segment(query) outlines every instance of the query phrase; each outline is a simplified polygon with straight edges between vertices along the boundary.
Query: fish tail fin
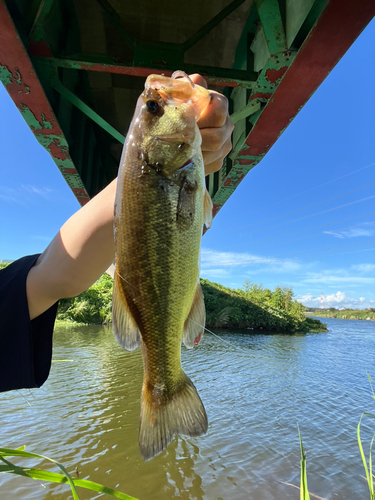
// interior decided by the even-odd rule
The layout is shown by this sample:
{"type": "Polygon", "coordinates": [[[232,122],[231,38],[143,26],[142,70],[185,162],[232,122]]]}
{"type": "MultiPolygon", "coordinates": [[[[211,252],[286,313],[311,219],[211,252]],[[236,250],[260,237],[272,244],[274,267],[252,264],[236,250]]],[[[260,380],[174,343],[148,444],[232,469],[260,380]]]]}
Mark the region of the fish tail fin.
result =
{"type": "Polygon", "coordinates": [[[172,440],[175,434],[181,434],[193,437],[207,433],[208,422],[206,413],[202,402],[195,387],[189,377],[181,370],[181,380],[175,392],[167,395],[155,387],[151,387],[147,380],[144,380],[142,391],[139,437],[139,447],[144,460],[147,461],[161,453],[169,444],[172,440]]]}

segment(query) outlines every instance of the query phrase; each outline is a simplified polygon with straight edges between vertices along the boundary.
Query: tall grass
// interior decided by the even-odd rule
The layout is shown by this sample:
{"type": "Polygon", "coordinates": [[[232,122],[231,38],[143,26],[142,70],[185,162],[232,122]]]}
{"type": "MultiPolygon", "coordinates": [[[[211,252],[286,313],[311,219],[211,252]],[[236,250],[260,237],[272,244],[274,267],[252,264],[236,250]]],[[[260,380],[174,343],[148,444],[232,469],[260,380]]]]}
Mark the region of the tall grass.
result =
{"type": "MultiPolygon", "coordinates": [[[[375,433],[373,436],[370,443],[368,460],[364,451],[360,433],[362,420],[364,416],[375,418],[375,414],[367,413],[362,413],[362,414],[357,427],[357,436],[358,444],[363,464],[364,467],[370,495],[370,500],[375,500],[375,496],[374,481],[375,477],[373,473],[372,452],[373,445],[375,438],[375,433]]],[[[306,460],[306,455],[304,451],[302,440],[299,428],[298,429],[299,437],[300,441],[301,461],[300,486],[300,500],[310,500],[310,496],[308,490],[307,483],[306,460]]],[[[375,394],[372,385],[371,376],[368,374],[372,394],[372,398],[375,399],[375,394]]]]}
{"type": "MultiPolygon", "coordinates": [[[[370,500],[375,499],[374,481],[374,477],[372,466],[372,450],[375,434],[373,436],[370,444],[368,462],[363,448],[360,432],[362,420],[364,416],[375,418],[375,414],[367,413],[363,413],[358,424],[357,429],[357,435],[358,443],[362,460],[364,467],[370,495],[370,500]]],[[[368,374],[369,381],[372,394],[372,398],[375,399],[374,389],[373,391],[371,376],[368,374]]]]}
{"type": "Polygon", "coordinates": [[[9,473],[38,480],[59,483],[67,483],[70,487],[74,500],[79,500],[78,493],[76,487],[82,487],[97,492],[105,494],[124,500],[138,500],[133,497],[91,481],[76,479],[71,476],[63,465],[55,460],[43,455],[25,452],[25,446],[16,449],[0,448],[0,461],[6,465],[0,465],[0,473],[9,473]],[[5,457],[11,457],[34,458],[41,460],[47,460],[59,468],[63,474],[46,471],[40,469],[20,466],[12,463],[5,457]]]}
{"type": "Polygon", "coordinates": [[[298,427],[298,431],[300,443],[301,460],[300,465],[301,470],[300,473],[300,500],[310,500],[310,497],[307,484],[307,478],[306,459],[306,455],[304,451],[302,439],[301,434],[299,429],[298,427]]]}

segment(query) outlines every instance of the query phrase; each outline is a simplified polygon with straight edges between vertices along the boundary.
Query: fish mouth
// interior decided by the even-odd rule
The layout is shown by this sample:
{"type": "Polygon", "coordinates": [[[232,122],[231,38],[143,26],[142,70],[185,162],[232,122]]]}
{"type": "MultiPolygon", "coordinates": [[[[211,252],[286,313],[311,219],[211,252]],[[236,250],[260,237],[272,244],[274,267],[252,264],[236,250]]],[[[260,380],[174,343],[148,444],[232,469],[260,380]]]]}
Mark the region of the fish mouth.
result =
{"type": "MultiPolygon", "coordinates": [[[[163,166],[162,164],[158,162],[154,163],[150,163],[144,159],[146,165],[154,170],[159,174],[163,174],[163,166]]],[[[192,158],[188,160],[181,166],[179,167],[174,171],[179,173],[184,171],[194,165],[194,162],[192,158]]]]}
{"type": "Polygon", "coordinates": [[[187,160],[182,166],[177,169],[178,172],[181,172],[186,170],[191,167],[194,163],[192,159],[187,160]]]}
{"type": "Polygon", "coordinates": [[[186,144],[190,145],[194,143],[195,137],[195,129],[191,129],[193,130],[186,130],[184,134],[180,132],[174,135],[167,135],[163,136],[159,135],[154,137],[159,141],[171,144],[178,144],[182,146],[186,144]]]}
{"type": "Polygon", "coordinates": [[[192,81],[184,72],[178,71],[173,74],[172,78],[159,75],[149,75],[146,81],[145,88],[155,90],[167,105],[173,106],[177,104],[188,103],[191,105],[196,122],[201,117],[209,104],[210,104],[211,98],[210,92],[205,88],[195,84],[192,81]]]}

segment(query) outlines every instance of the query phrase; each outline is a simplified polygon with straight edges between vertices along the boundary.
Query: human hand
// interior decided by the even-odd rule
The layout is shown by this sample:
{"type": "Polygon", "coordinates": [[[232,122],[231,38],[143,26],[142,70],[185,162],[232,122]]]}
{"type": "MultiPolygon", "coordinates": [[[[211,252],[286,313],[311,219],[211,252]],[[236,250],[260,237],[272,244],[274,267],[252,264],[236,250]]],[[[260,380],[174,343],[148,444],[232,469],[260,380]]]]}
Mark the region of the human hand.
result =
{"type": "MultiPolygon", "coordinates": [[[[228,109],[228,99],[223,95],[214,91],[210,91],[211,97],[211,101],[201,117],[197,123],[200,129],[202,137],[202,144],[201,146],[205,170],[205,175],[218,171],[221,167],[224,159],[230,152],[232,148],[231,136],[234,126],[229,116],[228,109]]],[[[207,83],[202,76],[198,74],[189,75],[194,84],[207,88],[207,83]]]]}

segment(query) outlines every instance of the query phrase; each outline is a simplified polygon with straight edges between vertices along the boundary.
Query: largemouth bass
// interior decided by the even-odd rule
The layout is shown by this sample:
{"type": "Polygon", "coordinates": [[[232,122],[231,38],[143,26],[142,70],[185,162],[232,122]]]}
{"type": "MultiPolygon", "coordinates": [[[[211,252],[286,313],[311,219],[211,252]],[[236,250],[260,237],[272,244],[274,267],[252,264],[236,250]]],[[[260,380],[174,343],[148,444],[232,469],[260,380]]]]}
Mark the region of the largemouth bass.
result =
{"type": "Polygon", "coordinates": [[[205,310],[203,296],[199,282],[199,257],[203,223],[209,228],[212,218],[212,202],[205,188],[203,161],[201,151],[201,136],[196,122],[211,100],[207,90],[183,79],[152,75],[147,78],[144,91],[138,100],[135,112],[127,137],[120,164],[115,203],[115,234],[116,268],[114,283],[112,312],[114,333],[120,345],[130,351],[142,346],[144,376],[141,399],[139,438],[140,451],[144,459],[148,460],[161,453],[168,445],[176,434],[198,436],[206,433],[208,424],[205,409],[193,384],[181,367],[181,340],[189,349],[198,344],[202,336],[205,322],[205,310]]]}

